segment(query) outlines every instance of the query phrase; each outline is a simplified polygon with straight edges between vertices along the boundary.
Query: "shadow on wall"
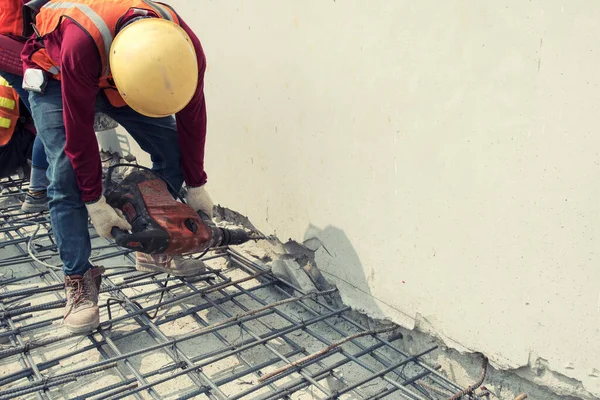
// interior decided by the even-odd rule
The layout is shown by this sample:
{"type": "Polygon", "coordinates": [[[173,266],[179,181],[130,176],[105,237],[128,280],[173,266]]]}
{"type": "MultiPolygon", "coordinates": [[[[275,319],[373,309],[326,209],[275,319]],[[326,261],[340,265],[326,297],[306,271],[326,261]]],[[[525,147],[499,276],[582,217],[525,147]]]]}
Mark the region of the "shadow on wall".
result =
{"type": "Polygon", "coordinates": [[[377,275],[377,266],[364,266],[353,245],[344,231],[334,226],[328,226],[322,229],[310,224],[304,233],[303,245],[314,251],[315,261],[319,269],[328,280],[339,288],[344,303],[358,311],[363,312],[376,319],[391,319],[409,328],[414,327],[414,318],[409,316],[377,299],[372,290],[377,280],[386,279],[377,275]]]}

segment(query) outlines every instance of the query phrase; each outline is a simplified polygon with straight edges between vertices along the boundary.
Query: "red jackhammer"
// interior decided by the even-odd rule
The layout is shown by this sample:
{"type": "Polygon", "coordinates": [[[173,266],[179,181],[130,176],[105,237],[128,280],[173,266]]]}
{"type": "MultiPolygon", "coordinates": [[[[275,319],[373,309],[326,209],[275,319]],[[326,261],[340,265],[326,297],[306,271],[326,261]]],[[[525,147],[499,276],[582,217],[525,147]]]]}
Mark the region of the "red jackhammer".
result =
{"type": "Polygon", "coordinates": [[[208,216],[202,213],[197,213],[185,203],[176,200],[168,189],[167,182],[147,168],[132,164],[117,164],[108,169],[105,180],[105,196],[108,204],[121,211],[132,227],[131,234],[114,227],[111,232],[117,243],[123,247],[149,254],[167,254],[174,255],[201,252],[213,247],[242,244],[250,240],[264,239],[265,237],[257,233],[251,233],[241,229],[228,229],[216,226],[208,216]],[[137,168],[118,183],[112,181],[112,173],[115,167],[128,166],[137,168]]]}

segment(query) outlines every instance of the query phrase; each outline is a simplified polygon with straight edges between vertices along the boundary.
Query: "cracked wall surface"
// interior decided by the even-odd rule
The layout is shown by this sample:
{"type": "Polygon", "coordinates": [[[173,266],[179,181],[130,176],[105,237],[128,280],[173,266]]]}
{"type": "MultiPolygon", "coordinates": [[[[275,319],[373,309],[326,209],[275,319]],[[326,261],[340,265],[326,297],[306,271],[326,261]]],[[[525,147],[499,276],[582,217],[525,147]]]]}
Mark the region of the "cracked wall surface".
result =
{"type": "MultiPolygon", "coordinates": [[[[449,2],[427,1],[303,1],[277,0],[241,1],[169,0],[183,18],[198,33],[208,59],[206,87],[209,121],[206,162],[211,195],[219,203],[248,215],[261,230],[302,243],[314,251],[315,261],[326,278],[339,286],[345,303],[376,318],[387,318],[406,327],[430,333],[461,352],[485,352],[494,368],[511,371],[563,394],[584,398],[600,398],[600,282],[598,225],[600,221],[600,140],[595,132],[599,123],[600,52],[598,48],[600,5],[592,0],[574,2],[550,1],[449,2]]],[[[125,151],[138,152],[135,145],[113,132],[103,135],[108,147],[128,147],[125,151]]]]}

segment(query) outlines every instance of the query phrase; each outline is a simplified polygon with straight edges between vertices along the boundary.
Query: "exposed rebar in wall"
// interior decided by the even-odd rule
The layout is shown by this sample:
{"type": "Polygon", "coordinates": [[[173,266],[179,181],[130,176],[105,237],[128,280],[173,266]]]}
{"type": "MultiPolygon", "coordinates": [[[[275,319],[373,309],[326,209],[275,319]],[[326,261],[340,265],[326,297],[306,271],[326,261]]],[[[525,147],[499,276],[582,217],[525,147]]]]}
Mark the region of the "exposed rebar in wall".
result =
{"type": "Polygon", "coordinates": [[[26,180],[1,181],[0,207],[0,400],[15,398],[60,399],[66,398],[87,399],[153,398],[266,399],[294,398],[308,392],[316,399],[352,398],[367,399],[391,398],[421,400],[441,399],[463,390],[422,359],[427,354],[437,350],[434,346],[414,355],[406,354],[395,344],[402,337],[391,329],[373,332],[349,318],[347,306],[335,307],[330,299],[336,290],[307,293],[280,280],[271,273],[268,267],[232,248],[211,249],[203,258],[208,268],[206,273],[192,280],[136,271],[133,253],[99,237],[89,227],[92,240],[92,262],[106,267],[100,295],[101,325],[88,335],[73,336],[61,327],[64,298],[64,280],[48,214],[21,214],[19,200],[27,186],[26,180]]]}

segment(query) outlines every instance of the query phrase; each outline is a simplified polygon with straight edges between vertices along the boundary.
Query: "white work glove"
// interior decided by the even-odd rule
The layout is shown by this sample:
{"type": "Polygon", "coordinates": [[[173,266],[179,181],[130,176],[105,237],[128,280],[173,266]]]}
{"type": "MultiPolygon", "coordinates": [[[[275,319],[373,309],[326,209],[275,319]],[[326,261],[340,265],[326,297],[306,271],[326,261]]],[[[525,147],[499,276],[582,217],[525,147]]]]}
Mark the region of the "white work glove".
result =
{"type": "Polygon", "coordinates": [[[102,196],[97,202],[85,205],[87,209],[93,225],[97,233],[103,238],[112,239],[111,230],[115,227],[128,231],[132,229],[131,225],[125,220],[121,213],[116,212],[121,210],[116,210],[109,205],[108,205],[104,196],[102,196]]]}
{"type": "Polygon", "coordinates": [[[188,188],[187,194],[185,199],[187,204],[196,212],[201,211],[212,219],[213,217],[213,202],[210,196],[206,190],[204,185],[199,187],[194,187],[188,188]]]}

